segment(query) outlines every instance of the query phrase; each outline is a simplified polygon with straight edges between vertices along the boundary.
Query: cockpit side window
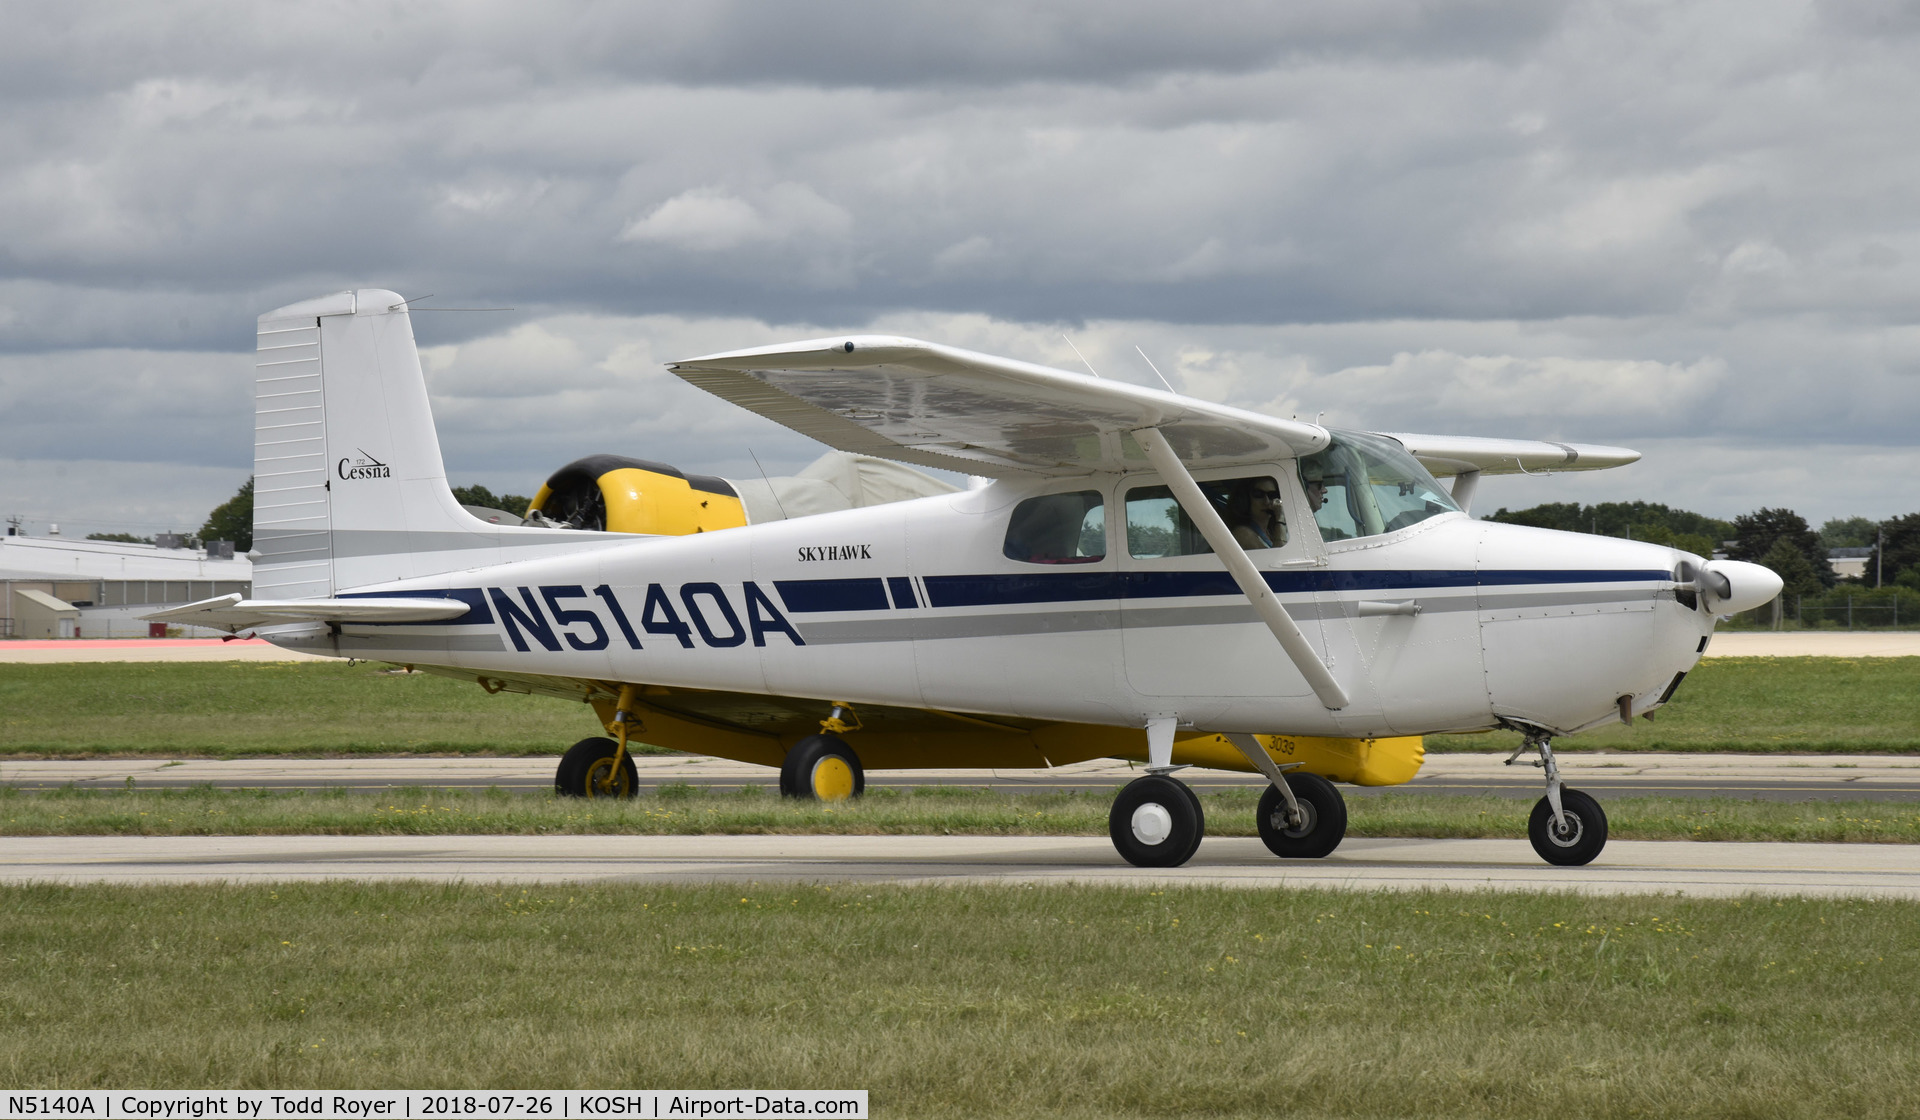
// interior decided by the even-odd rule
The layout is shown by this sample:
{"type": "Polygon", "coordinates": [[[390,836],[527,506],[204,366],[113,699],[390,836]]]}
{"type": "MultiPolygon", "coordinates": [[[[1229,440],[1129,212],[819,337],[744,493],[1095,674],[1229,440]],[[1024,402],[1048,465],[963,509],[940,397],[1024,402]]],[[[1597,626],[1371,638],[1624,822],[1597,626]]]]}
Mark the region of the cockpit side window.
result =
{"type": "Polygon", "coordinates": [[[1003,547],[1004,556],[1021,562],[1045,564],[1072,564],[1091,563],[1104,559],[1106,551],[1105,513],[1102,495],[1097,491],[1088,490],[1032,497],[1021,502],[1013,510],[1003,547]]]}
{"type": "Polygon", "coordinates": [[[1395,441],[1365,433],[1336,432],[1328,448],[1299,460],[1299,477],[1323,539],[1329,542],[1392,532],[1459,508],[1417,460],[1395,441]]]}
{"type": "MultiPolygon", "coordinates": [[[[1281,547],[1288,541],[1278,482],[1272,475],[1201,481],[1198,486],[1246,551],[1281,547]]],[[[1130,488],[1126,493],[1128,550],[1133,557],[1146,559],[1212,553],[1211,549],[1166,485],[1130,488]]]]}

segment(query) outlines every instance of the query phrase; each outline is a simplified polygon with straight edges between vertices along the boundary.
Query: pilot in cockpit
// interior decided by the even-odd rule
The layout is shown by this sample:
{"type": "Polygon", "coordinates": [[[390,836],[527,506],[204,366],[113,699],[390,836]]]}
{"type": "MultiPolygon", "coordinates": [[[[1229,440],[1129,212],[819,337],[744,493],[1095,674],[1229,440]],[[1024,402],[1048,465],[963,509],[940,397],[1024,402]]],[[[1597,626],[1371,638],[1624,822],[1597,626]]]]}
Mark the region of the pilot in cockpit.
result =
{"type": "MultiPolygon", "coordinates": [[[[1299,475],[1309,508],[1316,517],[1322,539],[1328,541],[1346,539],[1352,534],[1332,523],[1332,519],[1318,516],[1326,503],[1328,488],[1328,467],[1321,454],[1303,459],[1299,462],[1299,475]]],[[[1341,476],[1336,473],[1335,477],[1336,483],[1341,476]]]]}
{"type": "Polygon", "coordinates": [[[1310,461],[1302,461],[1300,472],[1310,511],[1317,513],[1325,503],[1327,491],[1327,485],[1324,478],[1324,468],[1322,464],[1310,461]]]}

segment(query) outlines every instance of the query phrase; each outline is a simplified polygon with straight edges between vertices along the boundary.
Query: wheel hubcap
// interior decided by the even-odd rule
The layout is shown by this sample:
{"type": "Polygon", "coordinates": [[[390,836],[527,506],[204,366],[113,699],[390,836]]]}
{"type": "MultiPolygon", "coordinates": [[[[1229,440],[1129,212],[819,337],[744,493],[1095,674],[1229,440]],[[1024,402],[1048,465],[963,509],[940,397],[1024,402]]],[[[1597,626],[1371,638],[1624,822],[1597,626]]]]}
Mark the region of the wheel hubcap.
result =
{"type": "Polygon", "coordinates": [[[1153,846],[1165,842],[1173,830],[1172,816],[1165,807],[1157,803],[1149,803],[1139,806],[1134,812],[1131,819],[1131,829],[1134,836],[1142,844],[1153,846]]]}
{"type": "Polygon", "coordinates": [[[1299,803],[1301,822],[1297,827],[1289,825],[1286,806],[1282,804],[1277,807],[1272,817],[1272,825],[1283,835],[1290,838],[1300,838],[1310,835],[1317,825],[1317,813],[1311,802],[1301,799],[1299,803]]]}
{"type": "Polygon", "coordinates": [[[837,757],[829,757],[819,761],[814,767],[811,782],[814,794],[820,801],[835,802],[848,800],[854,795],[855,783],[852,769],[845,760],[837,757]]]}
{"type": "Polygon", "coordinates": [[[1549,817],[1547,831],[1550,841],[1560,847],[1572,847],[1577,845],[1584,833],[1584,825],[1579,816],[1571,811],[1563,809],[1564,827],[1549,817]]]}
{"type": "Polygon", "coordinates": [[[597,796],[609,796],[624,797],[629,790],[624,770],[615,771],[612,758],[602,758],[596,760],[589,766],[586,777],[586,796],[590,798],[597,796]]]}

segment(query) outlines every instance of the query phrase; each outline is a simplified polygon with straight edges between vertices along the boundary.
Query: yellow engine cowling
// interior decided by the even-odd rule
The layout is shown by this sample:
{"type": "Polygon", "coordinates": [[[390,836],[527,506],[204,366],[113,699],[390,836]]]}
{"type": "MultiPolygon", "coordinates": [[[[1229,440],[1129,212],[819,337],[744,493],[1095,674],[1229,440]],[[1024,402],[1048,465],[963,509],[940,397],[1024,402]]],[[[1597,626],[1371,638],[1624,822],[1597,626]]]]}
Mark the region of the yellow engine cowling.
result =
{"type": "Polygon", "coordinates": [[[743,526],[748,523],[740,500],[731,484],[717,477],[686,474],[669,465],[612,455],[596,455],[580,459],[560,469],[543,485],[529,507],[530,519],[536,511],[548,521],[577,529],[655,535],[682,535],[743,526]]]}

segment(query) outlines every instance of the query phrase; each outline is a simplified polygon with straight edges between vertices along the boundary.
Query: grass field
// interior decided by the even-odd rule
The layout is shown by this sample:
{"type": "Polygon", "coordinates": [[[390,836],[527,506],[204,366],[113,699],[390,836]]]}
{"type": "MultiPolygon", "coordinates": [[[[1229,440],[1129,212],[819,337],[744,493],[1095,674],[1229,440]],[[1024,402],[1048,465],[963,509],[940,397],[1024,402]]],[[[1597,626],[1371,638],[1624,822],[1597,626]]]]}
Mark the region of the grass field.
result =
{"type": "Polygon", "coordinates": [[[1911,1117],[1920,1071],[1920,908],[1911,903],[1184,889],[515,887],[335,884],[247,888],[0,888],[0,1082],[11,1087],[665,1087],[870,1088],[875,1117],[1062,1116],[1834,1117],[1911,1117]]]}
{"type": "Polygon", "coordinates": [[[474,684],[367,663],[232,662],[228,663],[87,663],[52,665],[0,664],[0,755],[83,757],[123,754],[212,757],[426,753],[504,755],[557,754],[581,738],[603,733],[591,709],[582,704],[509,693],[489,695],[474,684]]]}
{"type": "MultiPolygon", "coordinates": [[[[1672,701],[1650,720],[1636,720],[1632,728],[1614,724],[1555,742],[1559,750],[1821,752],[1920,752],[1920,658],[1802,658],[1731,658],[1706,660],[1690,673],[1672,701]]],[[[1429,736],[1429,751],[1511,749],[1520,739],[1510,732],[1470,736],[1429,736]]]]}
{"type": "MultiPolygon", "coordinates": [[[[668,785],[660,794],[626,802],[586,801],[543,794],[431,790],[288,792],[196,790],[0,792],[0,835],[152,835],[697,834],[1106,835],[1111,795],[1014,793],[941,787],[916,790],[874,789],[857,802],[833,806],[790,801],[768,792],[710,794],[668,785]]],[[[1635,839],[1920,843],[1920,804],[1881,802],[1784,802],[1624,797],[1605,800],[1612,838],[1635,839]]],[[[1348,799],[1351,836],[1524,839],[1529,800],[1388,793],[1348,799]]],[[[1202,794],[1209,836],[1253,836],[1258,790],[1202,794]]]]}
{"type": "MultiPolygon", "coordinates": [[[[301,663],[115,663],[40,665],[0,664],[0,756],[87,757],[121,754],[210,757],[430,753],[507,755],[554,754],[600,730],[585,705],[513,694],[487,695],[476,685],[372,664],[301,663]]],[[[1920,658],[1753,658],[1704,661],[1655,721],[1606,728],[1559,742],[1562,749],[1814,752],[1920,751],[1920,658]]],[[[1513,735],[1429,736],[1428,749],[1485,751],[1508,747],[1513,735]]]]}

